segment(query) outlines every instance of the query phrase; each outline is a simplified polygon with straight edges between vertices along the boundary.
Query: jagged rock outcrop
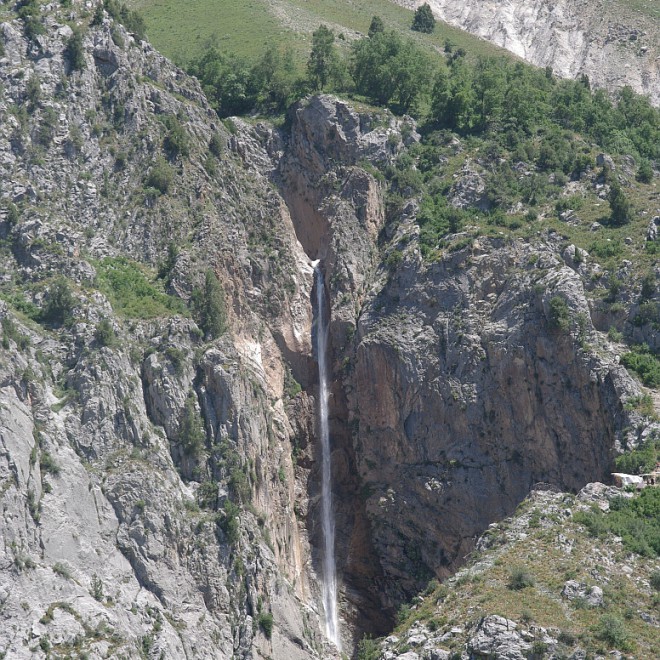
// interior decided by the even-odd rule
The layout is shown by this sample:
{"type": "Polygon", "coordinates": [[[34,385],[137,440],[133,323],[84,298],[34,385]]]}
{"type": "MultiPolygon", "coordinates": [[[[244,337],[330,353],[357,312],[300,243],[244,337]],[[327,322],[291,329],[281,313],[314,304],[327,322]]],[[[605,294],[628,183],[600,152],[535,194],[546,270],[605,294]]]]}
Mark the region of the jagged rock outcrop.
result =
{"type": "MultiPolygon", "coordinates": [[[[657,17],[650,12],[657,11],[649,7],[648,12],[621,2],[566,0],[515,0],[497,1],[469,0],[458,3],[451,0],[427,0],[435,15],[442,20],[503,47],[531,63],[541,67],[551,67],[557,75],[573,78],[586,74],[593,85],[613,91],[627,85],[638,93],[647,95],[655,106],[660,104],[660,92],[659,35],[657,17]]],[[[396,0],[398,4],[412,8],[422,4],[422,0],[396,0]]]]}

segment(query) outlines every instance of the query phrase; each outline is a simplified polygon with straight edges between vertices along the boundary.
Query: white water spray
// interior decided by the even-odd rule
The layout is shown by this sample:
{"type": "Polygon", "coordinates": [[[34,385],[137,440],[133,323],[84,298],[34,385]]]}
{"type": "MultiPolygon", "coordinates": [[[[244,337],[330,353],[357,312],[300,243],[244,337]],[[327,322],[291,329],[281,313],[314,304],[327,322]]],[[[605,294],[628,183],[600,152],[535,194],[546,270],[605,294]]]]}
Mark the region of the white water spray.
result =
{"type": "Polygon", "coordinates": [[[325,317],[325,295],[323,274],[318,264],[315,268],[315,279],[317,295],[316,345],[319,374],[319,427],[321,440],[322,458],[321,514],[323,538],[323,556],[322,560],[323,578],[323,601],[325,616],[326,633],[328,638],[340,651],[340,640],[337,607],[337,586],[335,556],[335,533],[331,483],[331,455],[328,419],[328,393],[327,348],[328,321],[325,317]]]}

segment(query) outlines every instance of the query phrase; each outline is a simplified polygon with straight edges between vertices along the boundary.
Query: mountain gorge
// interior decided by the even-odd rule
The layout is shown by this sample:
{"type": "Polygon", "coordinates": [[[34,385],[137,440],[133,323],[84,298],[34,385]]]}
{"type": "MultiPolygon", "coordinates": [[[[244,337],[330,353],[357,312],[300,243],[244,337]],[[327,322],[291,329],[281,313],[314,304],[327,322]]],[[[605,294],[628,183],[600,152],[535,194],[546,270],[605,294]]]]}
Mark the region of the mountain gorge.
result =
{"type": "MultiPolygon", "coordinates": [[[[608,480],[617,454],[658,438],[657,389],[647,389],[622,363],[634,344],[658,351],[657,171],[648,183],[635,182],[635,159],[587,147],[593,162],[571,180],[552,174],[555,197],[537,207],[514,205],[505,213],[467,215],[470,208],[489,207],[486,189],[499,158],[471,137],[443,130],[428,151],[428,130],[408,116],[326,94],[309,95],[292,105],[281,123],[243,116],[219,120],[198,83],[120,23],[115,6],[24,4],[0,15],[1,314],[3,337],[0,352],[0,653],[1,657],[328,658],[341,656],[325,638],[321,594],[320,462],[314,266],[324,272],[329,317],[330,423],[341,638],[348,656],[363,636],[390,633],[399,608],[435,579],[453,576],[489,525],[512,514],[538,481],[575,493],[591,481],[608,480]],[[415,178],[423,172],[462,217],[459,225],[430,240],[425,215],[430,201],[415,178]],[[603,215],[610,176],[623,185],[638,206],[627,227],[608,227],[603,215]]],[[[517,165],[521,179],[534,177],[532,157],[517,165]]]]}

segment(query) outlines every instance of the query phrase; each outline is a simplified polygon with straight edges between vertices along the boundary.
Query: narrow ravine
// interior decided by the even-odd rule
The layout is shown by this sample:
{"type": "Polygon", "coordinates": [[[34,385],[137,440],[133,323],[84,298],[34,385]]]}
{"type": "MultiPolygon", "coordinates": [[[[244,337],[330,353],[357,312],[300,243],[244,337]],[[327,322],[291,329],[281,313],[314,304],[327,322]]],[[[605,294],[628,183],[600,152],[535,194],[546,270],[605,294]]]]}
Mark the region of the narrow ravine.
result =
{"type": "Polygon", "coordinates": [[[322,588],[326,633],[328,638],[340,651],[341,647],[338,621],[336,564],[335,557],[335,526],[332,497],[331,449],[328,416],[328,382],[327,349],[328,320],[326,316],[325,285],[320,263],[315,266],[315,278],[317,309],[316,330],[316,343],[319,377],[319,404],[318,408],[319,420],[318,426],[321,445],[322,459],[321,516],[323,540],[322,577],[322,588]]]}

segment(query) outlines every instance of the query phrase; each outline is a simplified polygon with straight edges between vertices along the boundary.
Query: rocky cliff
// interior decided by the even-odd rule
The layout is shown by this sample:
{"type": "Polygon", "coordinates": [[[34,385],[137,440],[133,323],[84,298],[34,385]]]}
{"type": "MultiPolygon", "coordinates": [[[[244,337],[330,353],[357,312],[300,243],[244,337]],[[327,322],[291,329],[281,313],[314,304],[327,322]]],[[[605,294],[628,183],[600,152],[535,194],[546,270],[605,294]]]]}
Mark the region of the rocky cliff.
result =
{"type": "Polygon", "coordinates": [[[434,261],[421,258],[413,192],[398,206],[387,205],[384,171],[421,139],[412,119],[360,110],[327,95],[308,98],[291,107],[284,129],[236,118],[220,123],[195,82],[104,13],[74,8],[44,7],[33,24],[11,15],[0,27],[4,55],[0,60],[1,273],[0,426],[0,651],[8,658],[83,655],[96,657],[334,657],[321,632],[319,565],[319,473],[316,448],[313,263],[320,258],[328,288],[332,365],[331,426],[342,634],[348,650],[364,631],[383,634],[391,628],[395,608],[433,577],[454,572],[486,525],[512,512],[537,480],[574,490],[607,474],[620,444],[634,445],[653,429],[633,405],[642,389],[617,362],[614,347],[591,321],[594,306],[585,293],[599,265],[576,262],[552,231],[530,238],[455,236],[453,248],[434,261]],[[551,301],[560,296],[566,303],[569,324],[557,325],[551,301]]]}
{"type": "MultiPolygon", "coordinates": [[[[658,18],[658,4],[650,2],[645,7],[617,0],[598,0],[587,2],[575,0],[536,0],[532,2],[513,0],[493,2],[478,0],[457,3],[446,0],[428,0],[437,18],[505,48],[529,62],[541,67],[551,67],[557,75],[570,78],[586,75],[593,85],[613,91],[627,85],[639,93],[647,95],[655,105],[660,104],[660,80],[658,18]]],[[[396,0],[398,4],[412,8],[421,5],[422,1],[396,0]]]]}

